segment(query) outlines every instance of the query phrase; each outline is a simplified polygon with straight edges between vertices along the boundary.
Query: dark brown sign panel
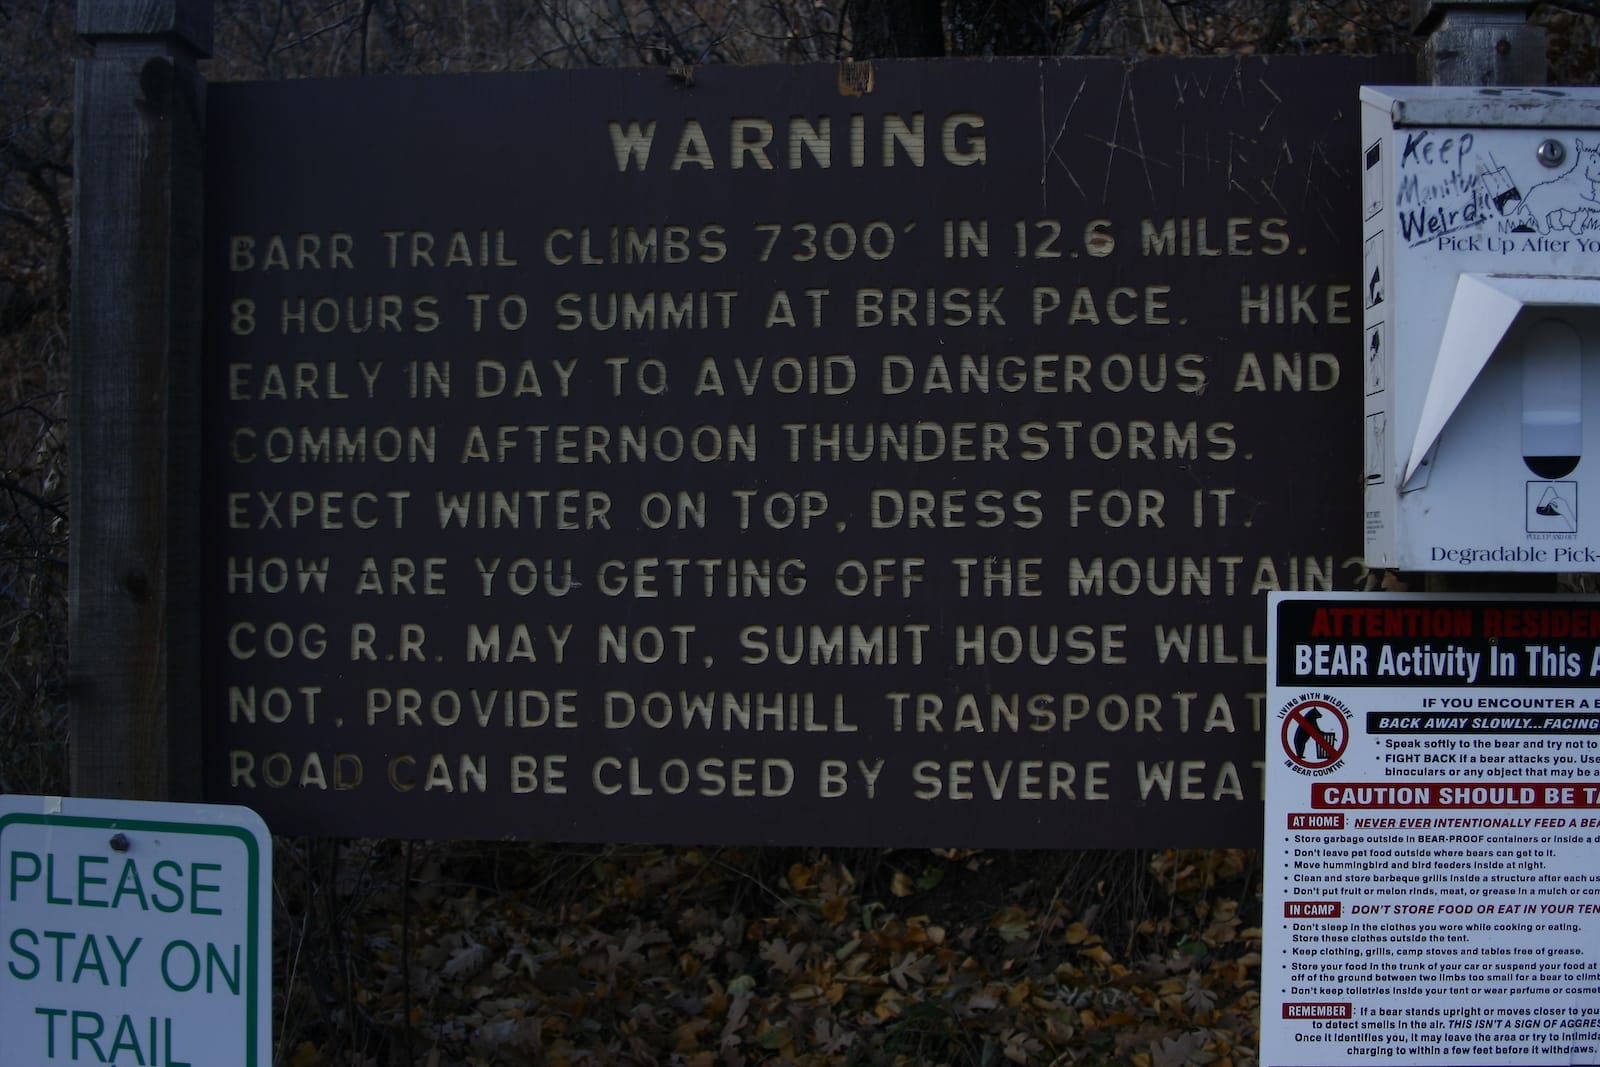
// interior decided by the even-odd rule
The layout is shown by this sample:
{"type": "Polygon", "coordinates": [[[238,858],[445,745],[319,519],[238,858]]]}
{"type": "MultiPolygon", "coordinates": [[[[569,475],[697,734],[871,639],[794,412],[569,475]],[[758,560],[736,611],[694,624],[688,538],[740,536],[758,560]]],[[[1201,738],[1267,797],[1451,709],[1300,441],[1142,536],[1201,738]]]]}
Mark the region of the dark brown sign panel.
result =
{"type": "Polygon", "coordinates": [[[1360,306],[1355,87],[1403,76],[1394,62],[1234,61],[886,63],[873,67],[708,68],[680,81],[656,70],[213,86],[209,114],[207,799],[250,804],[280,832],[474,838],[996,846],[1243,845],[1259,840],[1265,589],[1329,589],[1350,581],[1359,547],[1360,306]]]}

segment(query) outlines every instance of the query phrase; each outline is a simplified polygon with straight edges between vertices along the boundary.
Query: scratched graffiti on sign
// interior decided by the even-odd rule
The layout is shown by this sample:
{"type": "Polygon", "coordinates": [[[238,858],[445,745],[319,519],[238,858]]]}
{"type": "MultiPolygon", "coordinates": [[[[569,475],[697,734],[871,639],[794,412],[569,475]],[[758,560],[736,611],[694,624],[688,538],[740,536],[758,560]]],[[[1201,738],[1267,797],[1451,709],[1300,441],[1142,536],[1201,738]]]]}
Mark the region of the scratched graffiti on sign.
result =
{"type": "Polygon", "coordinates": [[[399,835],[681,840],[1032,844],[1248,843],[1258,832],[1263,730],[1261,596],[1271,588],[1332,588],[1352,579],[1359,538],[1355,486],[1361,438],[1350,426],[1359,389],[1355,85],[1388,67],[1351,59],[1292,65],[1228,62],[877,64],[868,92],[841,94],[833,67],[704,70],[691,88],[646,70],[386,82],[219,86],[213,96],[209,300],[207,792],[260,809],[276,829],[399,835]]]}

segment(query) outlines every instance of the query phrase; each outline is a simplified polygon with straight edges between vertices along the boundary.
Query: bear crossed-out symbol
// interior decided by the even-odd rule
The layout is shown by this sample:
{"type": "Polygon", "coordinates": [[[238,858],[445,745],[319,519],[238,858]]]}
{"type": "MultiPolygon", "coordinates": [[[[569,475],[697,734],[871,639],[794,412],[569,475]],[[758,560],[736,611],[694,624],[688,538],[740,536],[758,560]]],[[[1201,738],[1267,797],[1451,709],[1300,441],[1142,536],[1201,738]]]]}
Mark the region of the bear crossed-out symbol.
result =
{"type": "Polygon", "coordinates": [[[1349,731],[1343,715],[1332,705],[1322,701],[1303,701],[1291,708],[1284,720],[1282,742],[1286,753],[1290,759],[1300,766],[1313,769],[1327,766],[1337,761],[1344,753],[1348,740],[1349,731]],[[1325,713],[1332,721],[1324,722],[1325,713]]]}

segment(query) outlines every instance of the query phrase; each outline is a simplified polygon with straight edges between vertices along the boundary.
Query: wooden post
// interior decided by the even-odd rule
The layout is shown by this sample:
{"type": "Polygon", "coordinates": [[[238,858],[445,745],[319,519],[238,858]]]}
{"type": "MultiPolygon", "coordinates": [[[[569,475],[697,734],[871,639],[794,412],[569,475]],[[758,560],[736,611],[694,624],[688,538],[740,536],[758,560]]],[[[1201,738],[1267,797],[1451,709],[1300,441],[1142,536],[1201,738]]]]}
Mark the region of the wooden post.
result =
{"type": "Polygon", "coordinates": [[[200,791],[199,696],[199,418],[204,90],[195,59],[210,53],[211,0],[79,0],[78,30],[93,50],[76,68],[71,411],[70,667],[71,773],[73,794],[132,799],[196,800],[200,791]]]}
{"type": "Polygon", "coordinates": [[[1529,0],[1412,0],[1415,31],[1428,37],[1419,57],[1418,79],[1422,84],[1480,86],[1544,85],[1548,77],[1544,28],[1527,23],[1534,4],[1529,0]]]}

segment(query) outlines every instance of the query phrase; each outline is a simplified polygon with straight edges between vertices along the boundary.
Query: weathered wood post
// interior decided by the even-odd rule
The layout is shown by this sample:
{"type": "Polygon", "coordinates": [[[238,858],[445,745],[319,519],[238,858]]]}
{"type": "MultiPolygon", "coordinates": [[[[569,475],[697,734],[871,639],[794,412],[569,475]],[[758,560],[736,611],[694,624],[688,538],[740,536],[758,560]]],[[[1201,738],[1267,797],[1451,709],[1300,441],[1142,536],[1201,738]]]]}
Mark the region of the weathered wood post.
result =
{"type": "Polygon", "coordinates": [[[1534,4],[1525,0],[1413,0],[1413,16],[1416,32],[1428,36],[1419,58],[1418,80],[1423,84],[1481,86],[1542,85],[1548,80],[1544,28],[1527,23],[1534,4]]]}
{"type": "Polygon", "coordinates": [[[79,0],[78,29],[93,53],[77,65],[76,86],[71,408],[70,695],[72,789],[74,794],[121,798],[194,800],[199,798],[199,364],[201,341],[201,278],[203,85],[195,61],[211,48],[210,0],[79,0]]]}

